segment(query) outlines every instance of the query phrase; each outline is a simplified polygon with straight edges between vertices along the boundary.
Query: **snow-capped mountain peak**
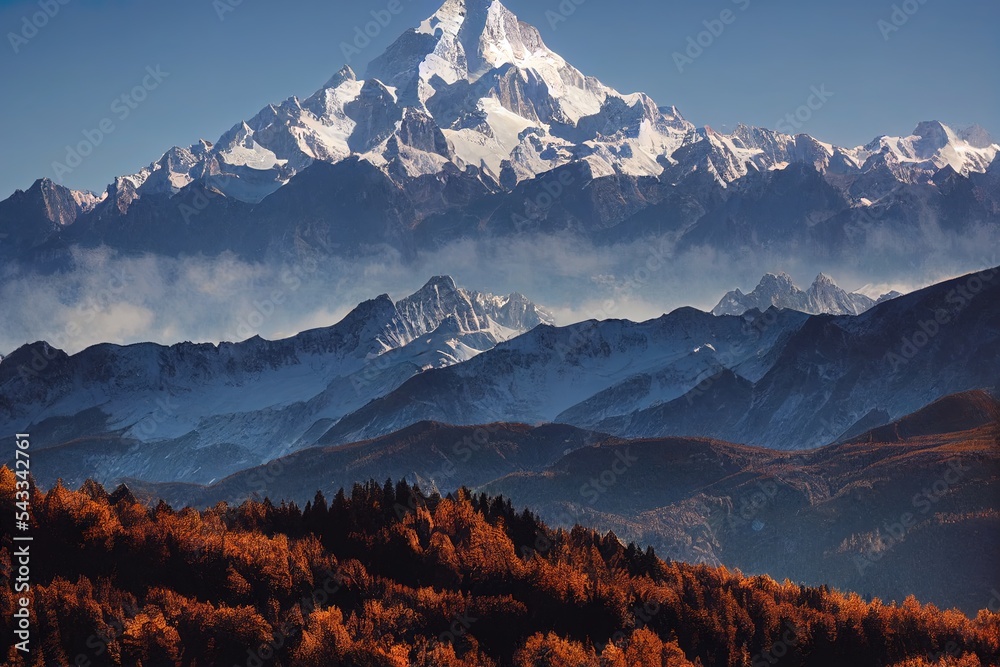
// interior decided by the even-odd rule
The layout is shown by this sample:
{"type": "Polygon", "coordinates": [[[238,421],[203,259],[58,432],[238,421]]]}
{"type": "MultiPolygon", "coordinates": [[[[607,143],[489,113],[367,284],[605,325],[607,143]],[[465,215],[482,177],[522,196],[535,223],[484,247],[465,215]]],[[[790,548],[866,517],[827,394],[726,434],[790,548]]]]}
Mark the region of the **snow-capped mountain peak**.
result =
{"type": "Polygon", "coordinates": [[[940,169],[950,167],[957,173],[964,175],[974,172],[985,172],[1000,151],[1000,146],[978,125],[959,132],[939,121],[925,121],[918,124],[910,136],[902,137],[881,136],[865,147],[856,150],[858,155],[866,158],[864,170],[869,171],[880,166],[889,169],[903,182],[919,182],[927,180],[940,169]]]}
{"type": "Polygon", "coordinates": [[[765,274],[752,292],[745,294],[738,288],[724,296],[712,313],[716,315],[741,315],[749,310],[756,308],[762,312],[773,306],[784,307],[783,304],[793,301],[797,302],[802,299],[803,294],[794,284],[791,277],[783,272],[765,274]]]}
{"type": "Polygon", "coordinates": [[[285,340],[268,341],[256,336],[240,343],[160,345],[96,346],[72,356],[50,350],[42,343],[19,349],[0,363],[0,392],[19,399],[0,403],[0,433],[13,432],[14,425],[66,419],[92,408],[115,432],[137,441],[179,442],[199,450],[198,443],[213,445],[195,456],[203,467],[138,455],[142,464],[130,459],[115,462],[116,470],[129,475],[142,468],[155,476],[170,468],[179,478],[205,480],[231,472],[243,461],[263,462],[292,446],[315,422],[328,424],[395,388],[417,373],[464,362],[551,319],[543,310],[518,294],[504,297],[461,289],[450,276],[435,277],[415,293],[396,302],[385,294],[362,303],[335,325],[304,332],[285,340]],[[26,371],[35,348],[42,347],[61,371],[38,379],[26,371]],[[150,414],[165,403],[173,406],[167,415],[160,414],[153,429],[150,414]],[[219,443],[241,443],[237,457],[219,443]],[[106,383],[109,373],[121,382],[106,383]]]}
{"type": "Polygon", "coordinates": [[[333,163],[358,155],[397,179],[442,172],[447,163],[484,169],[495,182],[506,169],[505,183],[517,183],[578,159],[588,162],[595,174],[623,172],[654,176],[663,171],[656,158],[672,153],[692,128],[672,106],[660,108],[646,96],[624,96],[577,70],[545,45],[537,29],[521,21],[497,0],[448,0],[431,17],[406,32],[369,64],[365,80],[345,65],[314,94],[300,102],[296,97],[267,107],[251,119],[237,123],[213,145],[204,142],[168,151],[161,159],[118,183],[115,200],[119,210],[126,210],[136,198],[153,193],[175,194],[196,180],[209,181],[213,190],[249,203],[260,202],[316,160],[333,163]],[[427,141],[414,144],[406,120],[417,117],[440,137],[429,151],[427,141]],[[604,107],[610,97],[633,109],[616,127],[619,106],[604,107]],[[583,124],[589,129],[576,138],[567,137],[568,130],[583,124]]]}
{"type": "Polygon", "coordinates": [[[534,52],[544,48],[537,31],[518,22],[517,18],[500,2],[493,0],[448,0],[439,10],[415,29],[415,33],[430,35],[439,40],[434,52],[435,60],[421,62],[421,76],[427,80],[439,73],[434,65],[443,64],[461,78],[473,81],[490,69],[506,64],[520,64],[534,52]]]}
{"type": "Polygon", "coordinates": [[[885,294],[877,301],[859,293],[849,293],[839,287],[830,276],[820,273],[808,290],[804,291],[795,286],[791,277],[784,273],[770,274],[764,276],[756,288],[747,295],[737,289],[725,295],[712,312],[716,315],[742,315],[753,308],[763,312],[772,307],[795,310],[810,314],[859,315],[877,304],[898,297],[898,293],[885,294]]]}
{"type": "Polygon", "coordinates": [[[817,277],[814,282],[814,287],[819,285],[826,286],[836,286],[836,284],[832,278],[824,273],[820,273],[817,277]]]}
{"type": "Polygon", "coordinates": [[[335,89],[340,87],[343,83],[357,80],[357,76],[353,69],[348,65],[345,65],[324,84],[322,90],[335,89]]]}
{"type": "Polygon", "coordinates": [[[793,279],[785,272],[779,272],[775,273],[767,273],[760,281],[758,288],[764,287],[774,289],[785,289],[787,290],[796,289],[793,283],[793,279]]]}
{"type": "Polygon", "coordinates": [[[466,290],[459,287],[451,276],[437,276],[432,278],[417,292],[395,304],[401,322],[414,338],[433,331],[449,320],[453,320],[461,332],[466,334],[481,332],[490,333],[494,338],[493,345],[541,324],[550,324],[554,321],[550,315],[518,294],[503,297],[466,290]]]}
{"type": "MultiPolygon", "coordinates": [[[[782,170],[793,164],[808,164],[820,172],[849,173],[858,179],[873,171],[876,195],[891,189],[891,182],[927,183],[939,169],[950,167],[962,175],[985,171],[1000,149],[981,127],[957,132],[938,122],[921,123],[910,137],[880,137],[864,148],[842,149],[813,138],[740,125],[731,135],[692,125],[671,105],[661,105],[642,93],[622,94],[581,72],[546,45],[539,30],[523,22],[498,0],[447,0],[430,17],[405,32],[369,64],[363,80],[346,64],[312,95],[265,106],[256,116],[237,123],[214,144],[202,140],[187,148],[175,147],[139,172],[116,179],[109,188],[104,206],[124,214],[136,199],[152,194],[172,196],[193,185],[248,203],[260,203],[317,161],[334,164],[353,158],[373,165],[401,187],[423,176],[460,172],[479,178],[487,190],[508,189],[571,163],[581,164],[588,179],[612,176],[654,177],[675,186],[694,174],[707,176],[723,187],[750,174],[782,170]]],[[[850,196],[856,201],[878,199],[869,192],[850,196]]]]}
{"type": "Polygon", "coordinates": [[[494,99],[501,107],[530,121],[569,123],[574,124],[582,117],[598,113],[605,98],[615,92],[594,79],[586,77],[545,45],[537,29],[521,21],[498,0],[448,0],[438,11],[418,26],[406,32],[368,66],[367,77],[378,79],[398,89],[403,103],[420,107],[426,105],[447,117],[437,119],[441,128],[449,128],[465,115],[482,107],[482,100],[494,99]],[[464,101],[458,110],[446,102],[464,101]]]}

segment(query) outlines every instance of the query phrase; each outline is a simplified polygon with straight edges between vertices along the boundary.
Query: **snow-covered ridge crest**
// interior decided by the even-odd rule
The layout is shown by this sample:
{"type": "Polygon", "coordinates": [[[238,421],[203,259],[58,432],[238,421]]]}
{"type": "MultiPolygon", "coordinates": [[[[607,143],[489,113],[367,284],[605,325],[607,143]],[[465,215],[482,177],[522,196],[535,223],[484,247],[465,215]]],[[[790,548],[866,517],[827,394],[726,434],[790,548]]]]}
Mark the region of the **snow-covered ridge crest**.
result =
{"type": "Polygon", "coordinates": [[[911,135],[904,137],[881,136],[865,147],[857,149],[858,155],[864,157],[872,164],[882,163],[897,169],[907,169],[918,174],[932,175],[942,168],[949,167],[964,176],[974,172],[985,172],[1000,151],[1000,146],[981,127],[975,126],[961,130],[956,130],[938,121],[927,121],[919,123],[911,135]]]}
{"type": "Polygon", "coordinates": [[[0,435],[50,420],[71,419],[88,411],[101,415],[105,428],[143,443],[172,443],[200,451],[201,470],[171,468],[177,464],[147,451],[141,465],[128,457],[108,462],[127,475],[164,468],[163,476],[205,481],[235,471],[241,463],[266,461],[292,447],[314,423],[330,423],[392,390],[414,375],[467,361],[542,324],[552,324],[552,316],[520,294],[501,296],[462,289],[448,276],[435,277],[414,294],[395,302],[386,294],[362,303],[334,326],[308,331],[284,340],[268,341],[255,337],[239,343],[117,346],[98,345],[70,357],[41,343],[23,347],[0,361],[0,394],[18,398],[0,405],[0,435]],[[33,357],[44,352],[60,372],[36,377],[29,371],[33,357]],[[235,459],[222,443],[240,443],[235,459]]]}
{"type": "Polygon", "coordinates": [[[395,303],[396,317],[405,333],[400,342],[404,345],[447,324],[447,329],[459,337],[466,334],[486,334],[493,338],[491,346],[514,337],[542,324],[554,324],[554,318],[547,312],[518,293],[502,296],[466,290],[458,286],[451,276],[436,276],[414,294],[395,303]]]}
{"type": "Polygon", "coordinates": [[[731,315],[740,316],[754,309],[764,312],[773,307],[793,310],[814,315],[828,314],[833,315],[860,315],[878,304],[902,296],[896,292],[885,294],[876,300],[857,292],[849,293],[842,289],[827,275],[821,273],[807,291],[796,287],[791,277],[783,272],[766,274],[752,292],[745,294],[738,288],[726,294],[712,312],[716,316],[731,315]]]}
{"type": "Polygon", "coordinates": [[[519,20],[500,0],[447,0],[431,17],[405,32],[370,64],[363,79],[346,65],[313,95],[266,106],[254,117],[236,124],[214,144],[203,140],[187,148],[175,147],[140,172],[116,179],[107,192],[120,211],[145,194],[174,194],[197,181],[234,199],[256,204],[315,162],[335,163],[354,157],[371,163],[399,183],[453,169],[475,170],[489,189],[508,189],[570,163],[586,163],[593,178],[618,174],[655,177],[676,185],[693,174],[707,174],[724,187],[750,173],[781,169],[800,162],[823,172],[873,174],[872,182],[925,183],[946,166],[963,175],[986,171],[1000,149],[983,129],[955,130],[937,122],[921,123],[910,137],[880,137],[864,147],[840,148],[805,135],[794,136],[767,129],[739,126],[731,135],[693,126],[672,106],[661,106],[642,93],[623,94],[582,73],[545,45],[539,30],[519,20]]]}
{"type": "Polygon", "coordinates": [[[491,69],[507,64],[525,67],[532,65],[532,60],[547,59],[558,65],[567,65],[563,59],[546,48],[537,29],[518,21],[517,17],[497,0],[448,0],[439,10],[413,31],[419,34],[431,35],[437,40],[435,49],[420,65],[420,76],[428,81],[436,74],[450,84],[462,78],[472,82],[491,69]]]}

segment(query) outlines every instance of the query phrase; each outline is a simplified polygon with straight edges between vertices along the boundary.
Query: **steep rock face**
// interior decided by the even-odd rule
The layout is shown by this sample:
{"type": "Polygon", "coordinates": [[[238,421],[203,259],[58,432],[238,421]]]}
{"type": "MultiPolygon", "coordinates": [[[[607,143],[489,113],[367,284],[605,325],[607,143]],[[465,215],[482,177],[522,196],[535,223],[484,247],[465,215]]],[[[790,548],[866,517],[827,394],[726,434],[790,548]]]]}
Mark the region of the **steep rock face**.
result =
{"type": "Polygon", "coordinates": [[[404,114],[395,138],[399,145],[406,146],[427,153],[432,153],[445,157],[449,157],[449,148],[447,140],[430,115],[415,109],[407,109],[404,114]]]}
{"type": "Polygon", "coordinates": [[[838,287],[831,277],[820,274],[808,290],[802,291],[793,284],[791,277],[783,273],[765,275],[755,289],[747,295],[737,289],[725,295],[712,312],[716,315],[741,315],[753,309],[764,311],[771,307],[791,309],[810,314],[859,315],[876,305],[900,296],[897,292],[888,293],[875,300],[859,293],[849,293],[838,287]]]}
{"type": "Polygon", "coordinates": [[[90,212],[102,201],[102,197],[86,192],[73,191],[47,179],[39,179],[26,191],[18,191],[0,203],[0,243],[21,252],[41,244],[54,235],[58,235],[61,229],[73,224],[80,216],[90,212]]]}
{"type": "Polygon", "coordinates": [[[362,87],[359,96],[344,106],[344,113],[355,122],[355,127],[348,141],[348,145],[353,153],[366,153],[373,149],[393,135],[397,123],[403,118],[403,109],[397,105],[395,97],[386,86],[377,80],[367,80],[362,87]]]}

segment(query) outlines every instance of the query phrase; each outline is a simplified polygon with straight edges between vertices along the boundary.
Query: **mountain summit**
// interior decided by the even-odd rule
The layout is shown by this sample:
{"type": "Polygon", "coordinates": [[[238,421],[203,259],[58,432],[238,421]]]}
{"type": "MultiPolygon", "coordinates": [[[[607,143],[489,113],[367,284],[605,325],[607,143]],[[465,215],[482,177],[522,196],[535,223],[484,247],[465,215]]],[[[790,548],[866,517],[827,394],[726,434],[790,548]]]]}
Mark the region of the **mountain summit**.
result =
{"type": "Polygon", "coordinates": [[[301,333],[285,340],[269,341],[256,337],[239,343],[117,346],[99,345],[70,356],[39,343],[16,350],[0,362],[0,395],[20,398],[0,403],[0,437],[29,425],[68,423],[82,439],[81,452],[90,450],[86,436],[113,431],[115,435],[90,461],[102,461],[108,475],[206,481],[287,452],[317,423],[324,430],[346,414],[389,392],[414,375],[466,361],[539,325],[553,323],[550,315],[521,295],[500,296],[463,289],[450,276],[438,276],[410,296],[395,302],[386,294],[360,304],[335,325],[301,333]],[[40,353],[60,372],[39,375],[32,365],[40,353]],[[150,445],[130,450],[136,442],[150,445]],[[185,455],[171,457],[170,449],[185,455]]]}
{"type": "Polygon", "coordinates": [[[506,188],[575,161],[586,164],[591,175],[667,176],[673,182],[702,170],[723,185],[753,172],[781,168],[801,160],[823,170],[882,166],[906,181],[947,164],[960,173],[983,172],[1000,149],[983,131],[956,132],[939,123],[922,123],[909,138],[880,137],[864,148],[840,149],[807,137],[742,126],[731,136],[694,128],[672,106],[660,107],[643,93],[624,95],[579,71],[546,46],[538,30],[520,20],[498,0],[447,0],[432,16],[407,31],[369,64],[363,81],[346,65],[313,95],[303,100],[293,97],[235,125],[214,144],[202,141],[188,148],[175,147],[145,169],[117,179],[109,189],[116,206],[127,209],[135,199],[153,193],[174,193],[197,181],[233,199],[260,202],[314,162],[336,163],[356,155],[400,182],[448,170],[450,165],[477,170],[489,188],[506,188]]]}
{"type": "MultiPolygon", "coordinates": [[[[357,250],[388,246],[406,258],[462,240],[489,241],[498,237],[571,233],[605,247],[653,235],[672,235],[678,252],[705,249],[735,257],[761,252],[849,266],[854,273],[907,272],[915,256],[941,267],[940,254],[961,271],[984,243],[956,242],[983,234],[991,241],[1000,222],[999,146],[979,127],[960,131],[934,121],[923,122],[907,137],[880,137],[862,147],[840,148],[810,136],[740,125],[729,135],[690,123],[674,106],[660,104],[641,92],[624,94],[583,73],[547,47],[537,29],[521,21],[498,0],[447,0],[434,14],[402,34],[360,74],[345,65],[312,95],[267,105],[252,117],[238,122],[218,139],[171,149],[137,173],[116,177],[102,196],[49,187],[49,197],[16,195],[0,203],[0,261],[62,270],[73,266],[75,249],[102,246],[128,254],[217,256],[228,251],[255,262],[298,261],[304,253],[340,258],[357,250]]],[[[904,276],[869,275],[870,282],[889,282],[904,276]]]]}
{"type": "Polygon", "coordinates": [[[837,286],[833,279],[821,273],[808,290],[804,291],[795,286],[790,276],[782,272],[775,274],[766,274],[755,289],[747,295],[738,289],[726,294],[712,312],[717,316],[726,315],[740,316],[753,309],[763,312],[772,307],[794,310],[809,314],[858,315],[887,300],[901,296],[895,292],[884,295],[877,301],[858,293],[849,293],[837,286]]]}
{"type": "Polygon", "coordinates": [[[367,76],[399,89],[401,99],[418,107],[458,83],[476,84],[485,77],[513,71],[527,81],[532,77],[546,86],[551,96],[559,101],[563,120],[578,120],[582,115],[596,113],[609,90],[594,80],[588,81],[582,74],[545,46],[537,29],[522,22],[500,2],[489,0],[450,0],[419,26],[409,30],[368,66],[367,76]]]}

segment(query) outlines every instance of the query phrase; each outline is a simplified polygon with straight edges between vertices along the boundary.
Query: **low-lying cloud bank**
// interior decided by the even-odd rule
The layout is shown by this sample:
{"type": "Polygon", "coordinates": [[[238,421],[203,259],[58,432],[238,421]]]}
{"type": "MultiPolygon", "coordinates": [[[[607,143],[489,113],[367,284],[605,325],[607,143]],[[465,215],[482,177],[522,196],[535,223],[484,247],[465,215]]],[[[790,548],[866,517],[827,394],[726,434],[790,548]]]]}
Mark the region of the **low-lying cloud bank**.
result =
{"type": "Polygon", "coordinates": [[[451,274],[462,287],[500,294],[519,292],[552,311],[562,325],[589,319],[650,319],[684,305],[710,310],[726,291],[739,287],[748,292],[765,272],[786,271],[804,288],[822,271],[834,277],[843,288],[873,294],[895,289],[904,292],[967,272],[1000,264],[995,254],[971,261],[950,259],[954,247],[915,263],[892,261],[846,266],[756,252],[738,258],[705,248],[676,252],[669,237],[649,238],[628,244],[599,247],[573,236],[459,242],[405,261],[394,249],[374,250],[348,258],[311,258],[267,264],[248,263],[232,255],[175,259],[152,255],[123,256],[107,249],[75,251],[73,270],[45,276],[27,267],[6,266],[0,284],[0,353],[6,354],[25,343],[43,339],[71,354],[99,342],[123,344],[148,341],[160,343],[240,341],[255,335],[275,339],[335,323],[359,303],[387,292],[396,300],[414,292],[433,275],[451,274]]]}

